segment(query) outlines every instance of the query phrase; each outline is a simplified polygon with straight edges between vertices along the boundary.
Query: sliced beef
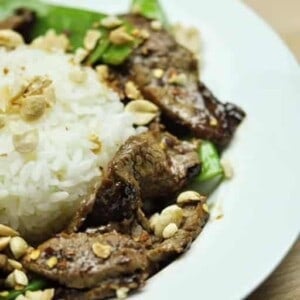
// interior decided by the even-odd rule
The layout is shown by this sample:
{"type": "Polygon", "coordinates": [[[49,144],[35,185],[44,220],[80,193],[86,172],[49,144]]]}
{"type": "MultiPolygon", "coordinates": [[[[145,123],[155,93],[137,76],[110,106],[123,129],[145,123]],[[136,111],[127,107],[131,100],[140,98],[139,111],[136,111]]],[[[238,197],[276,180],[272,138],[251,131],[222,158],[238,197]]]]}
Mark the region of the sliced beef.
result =
{"type": "Polygon", "coordinates": [[[131,137],[127,141],[119,150],[107,168],[104,178],[95,198],[82,204],[82,206],[69,227],[69,231],[75,231],[79,228],[81,223],[88,213],[86,224],[87,227],[96,226],[134,217],[138,209],[143,207],[143,203],[154,202],[158,205],[164,203],[163,199],[171,199],[178,192],[179,192],[191,177],[199,173],[200,169],[200,164],[198,156],[195,150],[195,146],[190,143],[180,141],[175,137],[156,128],[147,132],[131,137]]]}
{"type": "Polygon", "coordinates": [[[116,223],[88,230],[83,233],[63,234],[51,239],[37,248],[42,252],[37,260],[30,260],[30,252],[23,260],[23,264],[26,269],[32,272],[44,276],[61,285],[56,289],[55,300],[98,300],[113,297],[120,288],[126,288],[130,291],[140,288],[144,285],[145,280],[188,249],[193,241],[201,231],[207,220],[208,215],[203,209],[203,202],[187,204],[183,206],[183,220],[178,231],[173,237],[166,239],[155,236],[152,231],[146,231],[136,219],[129,223],[116,223]],[[112,252],[108,258],[104,259],[95,256],[92,247],[95,242],[112,246],[112,252]],[[57,257],[59,263],[50,269],[46,262],[52,257],[57,257]]]}
{"type": "Polygon", "coordinates": [[[11,16],[4,20],[0,21],[0,29],[11,29],[20,32],[25,38],[26,39],[27,34],[31,27],[34,23],[36,19],[36,16],[34,12],[28,9],[24,8],[20,8],[15,11],[14,15],[11,16]]]}
{"type": "Polygon", "coordinates": [[[110,85],[118,91],[121,97],[124,96],[124,83],[130,80],[134,82],[140,90],[144,97],[159,106],[162,111],[166,124],[172,122],[191,131],[196,137],[212,141],[220,147],[226,146],[229,142],[236,128],[245,116],[244,112],[236,106],[228,103],[224,104],[217,100],[204,84],[199,82],[198,65],[197,60],[191,52],[177,43],[172,35],[165,30],[152,30],[148,20],[139,16],[129,15],[125,17],[139,29],[145,29],[150,33],[150,37],[138,48],[134,52],[125,64],[120,67],[115,68],[111,68],[111,74],[109,80],[110,85]],[[163,70],[163,74],[161,78],[156,78],[153,72],[156,68],[163,70]]]}
{"type": "Polygon", "coordinates": [[[97,287],[87,290],[79,290],[61,287],[60,287],[55,290],[55,294],[54,299],[57,300],[98,300],[105,299],[116,296],[117,291],[121,288],[122,289],[126,288],[129,293],[131,290],[135,290],[139,288],[144,285],[144,281],[142,281],[140,276],[132,275],[134,276],[129,276],[118,279],[112,279],[114,280],[109,279],[103,282],[97,287]]]}
{"type": "Polygon", "coordinates": [[[88,233],[64,234],[59,235],[45,242],[38,247],[41,254],[37,260],[32,260],[30,253],[23,259],[23,264],[25,268],[35,273],[57,282],[66,287],[81,289],[98,287],[103,283],[103,288],[108,284],[112,285],[115,279],[117,282],[134,277],[136,281],[142,283],[144,279],[148,276],[147,270],[149,264],[144,252],[143,246],[126,236],[112,231],[112,232],[101,234],[97,233],[93,234],[88,233]],[[49,265],[49,261],[54,258],[57,259],[57,264],[49,265]],[[100,245],[100,249],[94,248],[100,245]]]}

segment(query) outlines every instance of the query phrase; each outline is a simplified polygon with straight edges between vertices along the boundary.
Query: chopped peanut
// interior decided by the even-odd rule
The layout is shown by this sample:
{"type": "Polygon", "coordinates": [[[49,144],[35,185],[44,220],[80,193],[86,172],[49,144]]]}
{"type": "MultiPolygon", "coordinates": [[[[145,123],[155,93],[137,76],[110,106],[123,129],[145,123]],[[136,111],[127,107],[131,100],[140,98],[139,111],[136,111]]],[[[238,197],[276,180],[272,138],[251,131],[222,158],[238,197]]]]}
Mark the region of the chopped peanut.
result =
{"type": "Polygon", "coordinates": [[[101,258],[106,259],[110,256],[112,251],[112,247],[109,245],[100,243],[96,242],[98,243],[94,243],[92,246],[93,253],[98,257],[101,258]]]}
{"type": "Polygon", "coordinates": [[[100,24],[104,27],[110,29],[112,29],[121,25],[122,25],[123,21],[118,18],[119,17],[113,16],[109,16],[101,20],[100,24]]]}
{"type": "Polygon", "coordinates": [[[53,256],[52,257],[48,259],[46,263],[49,268],[51,269],[55,267],[57,265],[58,261],[57,257],[53,256]]]}
{"type": "Polygon", "coordinates": [[[13,144],[15,148],[15,150],[19,152],[20,153],[28,153],[32,152],[36,149],[38,145],[39,139],[38,131],[36,130],[32,130],[21,134],[17,134],[13,135],[13,144]]]}
{"type": "Polygon", "coordinates": [[[41,253],[40,254],[40,250],[36,249],[32,251],[29,256],[31,260],[35,261],[36,260],[39,258],[41,253]]]}
{"type": "Polygon", "coordinates": [[[90,51],[94,49],[96,47],[97,43],[101,37],[101,35],[100,31],[96,30],[88,30],[84,39],[84,45],[85,49],[86,49],[90,51]]]}
{"type": "Polygon", "coordinates": [[[125,93],[128,98],[133,99],[138,99],[140,97],[140,93],[138,89],[134,83],[135,82],[129,81],[125,84],[125,93]]]}
{"type": "Polygon", "coordinates": [[[8,226],[1,224],[0,225],[0,236],[18,236],[19,234],[19,232],[18,232],[12,228],[8,226]]]}
{"type": "Polygon", "coordinates": [[[171,223],[167,225],[164,229],[162,233],[163,238],[167,239],[173,237],[176,233],[178,230],[178,228],[176,224],[175,223],[171,223]]]}
{"type": "Polygon", "coordinates": [[[13,237],[10,241],[10,247],[11,251],[16,259],[17,259],[23,256],[26,252],[28,248],[28,244],[27,243],[23,238],[16,236],[17,237],[13,237]]]}
{"type": "Polygon", "coordinates": [[[0,46],[3,46],[9,49],[12,49],[24,44],[24,41],[22,36],[18,33],[12,30],[8,29],[4,29],[0,30],[0,46]]]}
{"type": "Polygon", "coordinates": [[[179,196],[177,198],[177,202],[178,204],[182,204],[192,202],[198,202],[205,201],[206,199],[206,197],[201,195],[198,193],[194,191],[186,191],[179,194],[179,196]]]}
{"type": "Polygon", "coordinates": [[[125,110],[125,111],[133,113],[135,119],[134,122],[137,125],[146,125],[152,121],[158,114],[159,113],[159,109],[156,105],[149,101],[145,100],[136,100],[131,102],[130,102],[126,105],[125,110]]]}
{"type": "Polygon", "coordinates": [[[135,39],[129,34],[128,34],[125,28],[126,27],[120,27],[110,32],[109,37],[110,42],[116,45],[123,45],[133,41],[135,39]]]}

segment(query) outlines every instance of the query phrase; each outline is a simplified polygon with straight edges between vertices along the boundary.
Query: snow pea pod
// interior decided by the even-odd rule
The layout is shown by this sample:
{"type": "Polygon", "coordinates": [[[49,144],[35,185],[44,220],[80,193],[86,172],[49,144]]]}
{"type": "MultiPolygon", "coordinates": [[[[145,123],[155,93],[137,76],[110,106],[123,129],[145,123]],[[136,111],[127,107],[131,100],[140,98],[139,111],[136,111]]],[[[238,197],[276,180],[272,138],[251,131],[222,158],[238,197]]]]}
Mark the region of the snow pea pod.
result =
{"type": "Polygon", "coordinates": [[[203,143],[202,141],[199,151],[199,156],[202,163],[202,170],[198,178],[199,182],[203,182],[208,181],[218,176],[223,176],[223,170],[218,152],[216,148],[211,142],[205,141],[203,143]]]}
{"type": "Polygon", "coordinates": [[[199,191],[201,194],[208,195],[212,193],[222,181],[224,178],[224,173],[223,168],[220,161],[220,157],[218,152],[214,144],[208,141],[203,141],[200,146],[198,150],[199,160],[200,158],[202,168],[200,174],[190,183],[189,188],[190,189],[199,191]]]}
{"type": "MultiPolygon", "coordinates": [[[[49,29],[53,29],[58,33],[66,33],[68,36],[73,50],[83,46],[83,43],[87,30],[94,28],[94,24],[99,24],[102,19],[106,17],[106,14],[75,8],[51,5],[41,1],[33,0],[21,1],[23,0],[0,0],[0,19],[3,19],[13,14],[16,9],[21,8],[27,8],[33,10],[36,14],[37,18],[35,23],[32,27],[27,36],[28,40],[32,40],[37,37],[46,33],[49,29]]],[[[87,58],[86,63],[90,65],[98,63],[105,63],[114,65],[118,65],[124,62],[130,55],[135,47],[140,42],[137,38],[134,42],[123,45],[113,45],[109,40],[108,30],[102,26],[98,26],[96,30],[100,30],[102,37],[99,43],[87,58]]]]}
{"type": "Polygon", "coordinates": [[[168,23],[166,15],[161,5],[158,0],[132,0],[131,7],[131,12],[140,14],[147,18],[151,19],[155,19],[161,21],[167,27],[168,23]]]}

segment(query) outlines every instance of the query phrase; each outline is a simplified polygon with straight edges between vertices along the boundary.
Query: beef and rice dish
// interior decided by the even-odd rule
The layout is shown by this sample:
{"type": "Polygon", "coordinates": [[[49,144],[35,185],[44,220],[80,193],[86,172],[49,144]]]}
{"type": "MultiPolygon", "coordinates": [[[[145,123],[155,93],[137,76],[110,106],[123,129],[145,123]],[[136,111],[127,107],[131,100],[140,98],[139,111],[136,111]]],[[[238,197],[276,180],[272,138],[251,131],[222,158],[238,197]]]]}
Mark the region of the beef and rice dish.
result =
{"type": "Polygon", "coordinates": [[[0,248],[0,299],[42,299],[98,300],[113,297],[124,299],[133,291],[143,287],[148,279],[189,249],[209,219],[209,206],[207,200],[210,194],[229,174],[221,158],[222,152],[230,143],[236,130],[245,117],[244,111],[234,104],[221,102],[199,78],[199,37],[194,30],[181,28],[181,33],[169,23],[158,1],[134,0],[129,13],[112,16],[102,13],[52,5],[36,1],[0,0],[0,248]]]}

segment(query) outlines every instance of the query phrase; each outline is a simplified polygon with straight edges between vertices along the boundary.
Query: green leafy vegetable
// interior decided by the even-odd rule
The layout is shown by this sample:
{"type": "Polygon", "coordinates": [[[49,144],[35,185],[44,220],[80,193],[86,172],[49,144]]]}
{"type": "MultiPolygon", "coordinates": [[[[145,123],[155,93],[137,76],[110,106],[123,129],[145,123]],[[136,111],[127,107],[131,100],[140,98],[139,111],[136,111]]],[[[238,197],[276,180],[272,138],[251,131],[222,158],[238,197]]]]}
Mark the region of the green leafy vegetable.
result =
{"type": "MultiPolygon", "coordinates": [[[[115,65],[119,65],[128,57],[129,57],[133,49],[141,43],[142,41],[141,39],[136,37],[133,42],[123,45],[118,45],[110,44],[107,50],[103,53],[102,60],[105,64],[115,65]]],[[[125,20],[123,24],[123,25],[128,33],[131,34],[134,29],[134,27],[129,22],[125,20]]]]}
{"type": "Polygon", "coordinates": [[[207,195],[214,191],[216,187],[220,184],[224,177],[224,172],[222,166],[220,162],[220,157],[216,148],[211,142],[205,141],[200,144],[199,150],[199,157],[202,164],[202,170],[198,177],[197,176],[191,184],[189,188],[197,190],[203,194],[207,195]]]}
{"type": "Polygon", "coordinates": [[[167,18],[166,16],[161,5],[160,6],[159,0],[132,0],[131,8],[131,12],[140,14],[147,18],[151,19],[155,19],[161,21],[166,27],[168,24],[167,18]]]}
{"type": "Polygon", "coordinates": [[[42,290],[46,288],[47,288],[47,282],[41,279],[34,279],[36,280],[32,280],[27,287],[22,290],[15,290],[9,291],[9,293],[8,295],[4,297],[0,297],[0,300],[15,300],[18,296],[26,293],[26,291],[35,291],[42,290]]]}
{"type": "Polygon", "coordinates": [[[216,148],[215,147],[211,142],[206,141],[201,144],[199,152],[201,163],[202,161],[202,171],[198,179],[201,182],[207,181],[212,179],[218,176],[222,176],[223,178],[223,170],[222,166],[220,162],[220,158],[216,148]]]}
{"type": "Polygon", "coordinates": [[[110,45],[107,51],[103,54],[102,59],[105,64],[116,65],[120,65],[125,60],[123,59],[129,57],[132,51],[132,49],[131,47],[127,45],[121,46],[114,45],[110,45]]]}
{"type": "MultiPolygon", "coordinates": [[[[86,64],[91,65],[93,65],[103,59],[104,54],[107,53],[110,43],[107,37],[102,37],[102,38],[96,47],[88,57],[86,61],[86,64]]],[[[122,64],[124,58],[123,57],[121,58],[120,56],[120,60],[122,64]]]]}
{"type": "MultiPolygon", "coordinates": [[[[37,19],[28,36],[29,40],[32,40],[37,37],[46,33],[49,29],[53,29],[58,33],[66,33],[70,40],[73,50],[83,46],[83,41],[86,34],[87,30],[93,28],[95,23],[99,23],[106,15],[102,13],[68,7],[57,6],[48,4],[44,2],[36,0],[29,0],[25,1],[19,0],[0,0],[0,19],[3,19],[13,14],[15,9],[22,7],[29,8],[36,12],[37,19]]],[[[134,47],[142,41],[136,38],[134,42],[123,45],[113,45],[109,40],[109,33],[107,29],[101,26],[97,30],[101,32],[102,37],[98,45],[90,54],[87,59],[86,63],[91,65],[97,63],[103,62],[108,64],[117,65],[123,63],[133,51],[134,47]]],[[[129,28],[130,27],[125,21],[125,26],[129,28]]]]}
{"type": "Polygon", "coordinates": [[[50,5],[40,1],[31,0],[27,1],[13,0],[0,0],[1,13],[0,18],[13,14],[14,10],[21,7],[29,8],[36,12],[37,16],[37,19],[32,29],[29,33],[29,38],[30,40],[46,33],[50,29],[55,29],[59,33],[66,33],[69,37],[72,46],[75,49],[82,46],[85,35],[88,29],[92,28],[94,23],[99,21],[105,17],[105,14],[74,8],[50,5]]]}

